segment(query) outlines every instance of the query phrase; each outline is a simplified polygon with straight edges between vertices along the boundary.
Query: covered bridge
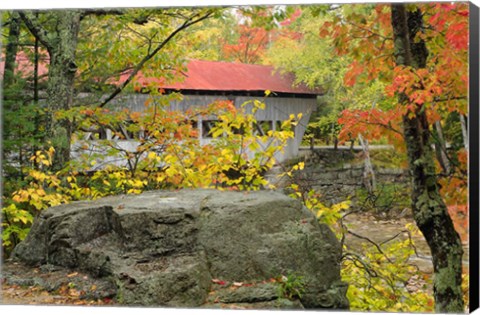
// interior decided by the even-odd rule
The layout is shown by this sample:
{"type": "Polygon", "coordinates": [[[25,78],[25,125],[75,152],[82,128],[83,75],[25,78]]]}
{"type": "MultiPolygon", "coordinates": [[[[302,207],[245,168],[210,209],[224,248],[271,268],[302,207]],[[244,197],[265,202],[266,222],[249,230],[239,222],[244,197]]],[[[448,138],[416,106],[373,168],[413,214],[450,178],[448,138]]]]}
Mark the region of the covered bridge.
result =
{"type": "MultiPolygon", "coordinates": [[[[290,140],[283,154],[276,157],[280,162],[296,156],[312,112],[317,108],[317,96],[323,93],[318,89],[310,89],[303,85],[294,85],[294,74],[280,74],[271,66],[236,63],[195,60],[190,60],[187,65],[187,70],[183,73],[184,79],[177,83],[167,84],[160,78],[144,77],[140,72],[135,80],[140,87],[136,93],[125,93],[116,97],[108,106],[115,110],[125,106],[132,111],[140,112],[145,111],[145,104],[151,96],[146,92],[153,87],[164,90],[165,93],[180,92],[183,96],[181,100],[170,101],[169,106],[171,110],[180,110],[184,111],[192,107],[205,106],[219,100],[229,100],[238,108],[246,102],[257,99],[265,102],[266,109],[255,113],[256,120],[260,126],[259,131],[275,130],[279,125],[281,121],[288,119],[291,114],[303,114],[302,119],[295,128],[295,138],[290,140]],[[267,90],[271,92],[268,98],[264,98],[267,90]]],[[[90,143],[88,151],[96,148],[95,140],[106,139],[117,140],[120,147],[134,149],[138,143],[134,138],[114,139],[114,134],[108,130],[103,130],[96,133],[92,132],[86,134],[85,140],[90,143]]],[[[199,139],[202,145],[212,140],[209,136],[209,130],[215,122],[215,117],[200,117],[197,123],[199,139]]],[[[31,72],[33,68],[26,55],[22,52],[17,55],[17,66],[19,70],[25,73],[31,72]]],[[[85,145],[77,143],[72,145],[72,157],[74,158],[85,151],[85,145]]],[[[45,64],[49,60],[42,60],[39,65],[39,74],[43,76],[48,75],[48,68],[45,64]]],[[[127,80],[128,72],[120,77],[120,82],[127,80]]],[[[0,63],[0,72],[3,73],[3,59],[0,63]]]]}
{"type": "MultiPolygon", "coordinates": [[[[238,108],[246,102],[257,99],[264,101],[266,108],[255,113],[255,117],[263,132],[274,130],[279,126],[281,121],[287,120],[291,114],[303,114],[302,119],[295,128],[295,138],[290,140],[283,154],[277,158],[280,162],[296,156],[312,112],[316,109],[317,95],[322,94],[320,90],[312,90],[303,85],[294,85],[294,74],[283,75],[277,72],[270,66],[225,62],[191,60],[187,66],[187,70],[184,74],[184,80],[178,83],[170,84],[164,84],[161,79],[144,77],[140,74],[136,81],[138,85],[150,88],[155,87],[162,89],[167,93],[174,92],[180,92],[184,97],[180,100],[170,101],[170,109],[184,111],[192,107],[208,105],[219,100],[229,100],[238,108]],[[264,99],[266,90],[271,92],[270,96],[264,99]]],[[[132,111],[141,112],[145,110],[145,103],[150,96],[146,93],[135,93],[121,95],[110,105],[111,107],[126,106],[132,111]]],[[[215,117],[200,117],[196,125],[199,130],[199,141],[203,144],[210,142],[209,131],[215,122],[215,117]]],[[[121,140],[123,147],[135,145],[133,139],[121,140]]],[[[121,76],[120,81],[125,80],[128,74],[121,76]]],[[[92,139],[99,139],[98,135],[92,135],[92,139]]],[[[109,137],[112,133],[106,133],[103,137],[109,137]]]]}

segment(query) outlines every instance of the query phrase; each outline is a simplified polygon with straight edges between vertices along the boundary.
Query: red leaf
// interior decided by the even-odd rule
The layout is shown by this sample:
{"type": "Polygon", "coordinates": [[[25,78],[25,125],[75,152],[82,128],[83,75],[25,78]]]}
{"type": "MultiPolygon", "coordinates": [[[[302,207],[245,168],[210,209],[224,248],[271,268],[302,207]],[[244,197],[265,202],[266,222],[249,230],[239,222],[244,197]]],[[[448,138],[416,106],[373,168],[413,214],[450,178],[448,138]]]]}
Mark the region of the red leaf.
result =
{"type": "Polygon", "coordinates": [[[447,40],[453,47],[454,48],[458,50],[467,49],[468,47],[468,22],[462,21],[463,22],[456,23],[449,26],[446,32],[446,38],[447,40]]]}
{"type": "Polygon", "coordinates": [[[226,283],[225,281],[217,279],[212,279],[212,282],[219,285],[225,285],[226,283]]]}

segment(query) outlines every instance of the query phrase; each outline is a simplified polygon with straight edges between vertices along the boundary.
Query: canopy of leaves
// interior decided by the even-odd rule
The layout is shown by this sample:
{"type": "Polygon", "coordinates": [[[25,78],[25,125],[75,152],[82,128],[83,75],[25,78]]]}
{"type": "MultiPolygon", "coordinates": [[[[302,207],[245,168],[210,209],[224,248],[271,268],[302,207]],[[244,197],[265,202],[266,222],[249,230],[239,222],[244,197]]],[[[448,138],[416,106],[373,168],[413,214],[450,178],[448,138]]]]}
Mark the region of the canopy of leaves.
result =
{"type": "MultiPolygon", "coordinates": [[[[166,83],[177,80],[180,73],[185,70],[185,59],[187,46],[178,44],[184,34],[184,25],[195,23],[215,14],[220,14],[220,10],[207,8],[185,9],[175,9],[162,10],[142,9],[126,10],[117,15],[88,15],[83,21],[77,55],[79,69],[76,82],[78,90],[93,92],[97,91],[104,94],[120,83],[120,76],[132,73],[138,65],[146,61],[145,66],[141,68],[142,76],[147,77],[158,78],[166,83]],[[177,36],[174,40],[168,40],[173,34],[177,36]]],[[[132,90],[136,88],[134,77],[132,85],[127,86],[127,90],[132,90]]]]}

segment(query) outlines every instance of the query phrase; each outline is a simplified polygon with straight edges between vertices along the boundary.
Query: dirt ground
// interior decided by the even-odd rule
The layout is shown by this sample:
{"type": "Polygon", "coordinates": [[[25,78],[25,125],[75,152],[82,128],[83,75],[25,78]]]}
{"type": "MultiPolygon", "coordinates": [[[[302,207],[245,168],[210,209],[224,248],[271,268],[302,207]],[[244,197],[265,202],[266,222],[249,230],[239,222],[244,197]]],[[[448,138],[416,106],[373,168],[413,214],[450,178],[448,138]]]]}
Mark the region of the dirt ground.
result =
{"type": "Polygon", "coordinates": [[[23,264],[10,262],[6,261],[2,266],[1,291],[1,304],[8,305],[115,305],[115,289],[108,283],[79,272],[56,268],[52,266],[48,267],[36,268],[25,266],[23,264]]]}
{"type": "MultiPolygon", "coordinates": [[[[383,218],[377,217],[369,213],[354,213],[345,216],[344,221],[348,229],[358,235],[369,239],[378,244],[382,243],[395,237],[404,240],[408,238],[408,233],[406,233],[406,224],[416,224],[410,214],[401,217],[389,218],[383,218]]],[[[430,274],[433,270],[430,250],[422,234],[418,232],[419,233],[411,235],[416,248],[417,255],[411,257],[411,261],[419,267],[422,272],[430,274]]],[[[454,212],[452,211],[451,215],[454,221],[455,228],[459,233],[461,238],[464,251],[463,262],[464,268],[468,268],[469,262],[468,228],[464,228],[468,219],[468,213],[458,211],[454,212]]],[[[369,241],[355,236],[347,234],[345,243],[355,249],[361,248],[363,243],[368,245],[369,241]]]]}

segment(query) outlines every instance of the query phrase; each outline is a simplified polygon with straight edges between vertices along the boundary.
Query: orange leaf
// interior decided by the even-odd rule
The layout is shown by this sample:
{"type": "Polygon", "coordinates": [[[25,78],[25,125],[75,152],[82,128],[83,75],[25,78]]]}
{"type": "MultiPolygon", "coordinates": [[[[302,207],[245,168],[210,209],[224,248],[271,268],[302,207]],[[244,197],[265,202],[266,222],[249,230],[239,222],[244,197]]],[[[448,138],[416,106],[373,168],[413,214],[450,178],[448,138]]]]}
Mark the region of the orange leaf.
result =
{"type": "Polygon", "coordinates": [[[353,86],[356,82],[358,76],[364,71],[364,67],[359,63],[355,61],[350,65],[350,69],[345,75],[344,80],[344,84],[347,86],[353,86]]]}

